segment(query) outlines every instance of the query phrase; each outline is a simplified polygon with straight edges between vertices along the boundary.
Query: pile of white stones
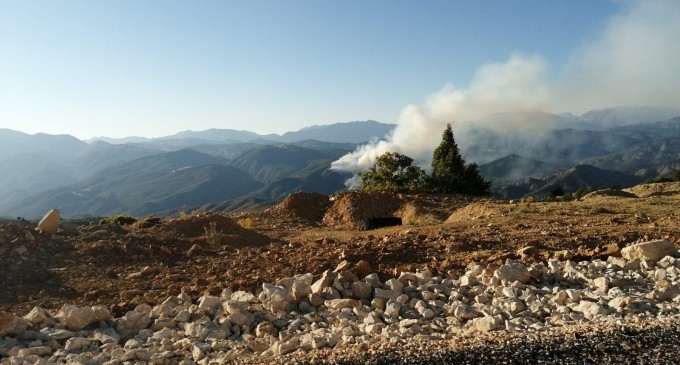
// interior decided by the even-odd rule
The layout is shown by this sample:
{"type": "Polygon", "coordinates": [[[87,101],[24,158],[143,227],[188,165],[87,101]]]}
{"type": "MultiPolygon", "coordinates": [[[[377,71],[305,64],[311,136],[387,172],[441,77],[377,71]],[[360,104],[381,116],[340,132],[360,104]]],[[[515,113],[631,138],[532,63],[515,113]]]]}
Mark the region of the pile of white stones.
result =
{"type": "Polygon", "coordinates": [[[71,363],[96,364],[142,363],[157,364],[219,364],[248,358],[280,356],[293,352],[358,344],[369,346],[380,343],[449,338],[458,334],[476,331],[540,331],[547,328],[601,321],[613,321],[633,316],[643,319],[677,316],[680,312],[680,262],[677,249],[667,240],[640,243],[624,248],[621,257],[609,257],[607,261],[574,262],[553,260],[528,266],[509,260],[502,266],[470,265],[461,277],[438,277],[427,271],[407,273],[383,282],[373,273],[360,280],[349,270],[326,271],[315,282],[312,274],[303,274],[281,280],[274,285],[265,283],[257,296],[249,292],[225,290],[220,296],[203,296],[194,304],[188,295],[173,296],[156,306],[140,305],[120,318],[113,318],[106,306],[80,307],[66,304],[54,315],[38,307],[22,317],[0,312],[0,362],[4,364],[38,364],[71,363]]]}

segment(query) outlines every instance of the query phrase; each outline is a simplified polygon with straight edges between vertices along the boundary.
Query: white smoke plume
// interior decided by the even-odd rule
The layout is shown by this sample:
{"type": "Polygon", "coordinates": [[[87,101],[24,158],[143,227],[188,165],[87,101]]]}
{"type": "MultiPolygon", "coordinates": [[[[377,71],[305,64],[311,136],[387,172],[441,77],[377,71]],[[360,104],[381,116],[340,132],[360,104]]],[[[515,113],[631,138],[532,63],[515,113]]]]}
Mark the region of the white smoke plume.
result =
{"type": "MultiPolygon", "coordinates": [[[[428,166],[433,150],[439,142],[446,123],[455,122],[457,127],[492,114],[506,112],[583,112],[597,108],[644,105],[655,106],[680,106],[680,78],[675,76],[680,60],[680,0],[641,0],[622,3],[622,11],[608,20],[604,29],[594,40],[574,53],[569,63],[561,73],[567,81],[556,83],[548,83],[549,64],[539,55],[512,54],[506,62],[482,65],[477,71],[467,88],[459,88],[449,85],[431,95],[420,105],[409,105],[402,109],[395,130],[383,140],[374,141],[333,162],[332,169],[355,172],[368,169],[379,155],[389,151],[411,156],[419,166],[428,166]]],[[[533,128],[537,126],[522,125],[518,127],[533,128]]]]}

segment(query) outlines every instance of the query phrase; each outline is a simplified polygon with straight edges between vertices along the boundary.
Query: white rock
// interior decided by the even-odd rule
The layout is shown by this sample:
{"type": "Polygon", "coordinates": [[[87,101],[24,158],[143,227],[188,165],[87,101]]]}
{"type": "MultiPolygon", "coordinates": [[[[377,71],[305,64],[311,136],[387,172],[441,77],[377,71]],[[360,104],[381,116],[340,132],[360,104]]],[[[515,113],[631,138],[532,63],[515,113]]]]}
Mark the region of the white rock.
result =
{"type": "Polygon", "coordinates": [[[34,325],[38,324],[45,320],[48,316],[44,309],[38,306],[35,306],[30,312],[23,317],[25,320],[34,325]]]}
{"type": "Polygon", "coordinates": [[[487,332],[492,331],[499,327],[503,322],[503,321],[498,318],[488,316],[486,317],[477,318],[473,320],[473,324],[478,331],[483,332],[487,332]]]}
{"type": "Polygon", "coordinates": [[[475,310],[472,308],[466,305],[460,305],[455,308],[455,309],[453,313],[454,316],[461,319],[471,319],[475,318],[480,317],[480,313],[475,310]]]}
{"type": "Polygon", "coordinates": [[[531,276],[527,267],[517,262],[506,264],[501,266],[495,271],[494,276],[499,279],[507,282],[511,282],[518,281],[522,283],[528,282],[531,276]]]}
{"type": "Polygon", "coordinates": [[[354,298],[361,299],[371,299],[371,294],[373,290],[371,284],[366,282],[360,281],[356,281],[351,284],[351,288],[354,298]]]}
{"type": "Polygon", "coordinates": [[[95,321],[96,317],[94,311],[89,307],[80,307],[73,305],[66,304],[61,308],[59,313],[55,317],[59,319],[65,326],[68,330],[77,331],[83,329],[95,321]]]}
{"type": "Polygon", "coordinates": [[[327,308],[333,310],[347,308],[355,308],[361,306],[361,301],[353,299],[335,299],[331,300],[327,300],[323,303],[327,308]]]}
{"type": "Polygon", "coordinates": [[[629,298],[625,297],[617,297],[609,301],[607,305],[611,308],[615,308],[618,309],[623,308],[628,305],[629,301],[630,301],[629,298]]]}
{"type": "Polygon", "coordinates": [[[300,347],[298,339],[291,339],[291,340],[283,342],[278,341],[273,344],[271,348],[276,356],[281,356],[295,351],[299,349],[300,347]]]}
{"type": "Polygon", "coordinates": [[[626,247],[621,250],[621,254],[625,259],[630,260],[638,259],[642,261],[647,260],[651,261],[653,265],[654,263],[666,256],[673,256],[677,255],[678,251],[672,243],[666,240],[658,240],[654,241],[650,241],[634,244],[626,247]]]}
{"type": "Polygon", "coordinates": [[[255,333],[258,338],[261,338],[268,335],[272,336],[276,336],[278,335],[278,331],[274,325],[270,322],[266,321],[262,322],[261,322],[256,326],[255,333]]]}
{"type": "Polygon", "coordinates": [[[295,281],[291,287],[291,292],[295,299],[299,301],[308,296],[312,293],[311,284],[306,281],[295,281]]]}
{"type": "Polygon", "coordinates": [[[32,347],[26,348],[19,350],[17,356],[21,357],[25,357],[34,356],[43,357],[51,355],[53,351],[52,347],[46,346],[35,346],[37,347],[32,347]]]}
{"type": "Polygon", "coordinates": [[[621,268],[625,267],[625,266],[627,262],[624,258],[620,257],[608,256],[607,261],[607,263],[618,267],[621,268]]]}
{"type": "Polygon", "coordinates": [[[580,291],[573,289],[567,289],[565,291],[569,298],[570,299],[574,302],[578,302],[580,299],[581,294],[580,291]]]}
{"type": "Polygon", "coordinates": [[[249,312],[245,310],[240,310],[231,314],[227,317],[231,323],[233,323],[241,327],[250,327],[254,323],[255,319],[253,315],[249,312]]]}
{"type": "Polygon", "coordinates": [[[680,284],[674,284],[666,279],[656,281],[655,285],[655,289],[653,293],[653,296],[661,300],[671,300],[676,297],[680,296],[680,284]]]}
{"type": "Polygon", "coordinates": [[[391,279],[390,279],[385,282],[385,286],[392,290],[394,292],[399,294],[400,296],[403,292],[404,284],[398,280],[394,278],[393,278],[391,279]]]}
{"type": "Polygon", "coordinates": [[[385,309],[384,314],[387,317],[398,317],[401,309],[401,305],[400,304],[395,302],[392,302],[387,304],[385,309]]]}
{"type": "Polygon", "coordinates": [[[121,360],[125,361],[136,360],[143,361],[147,361],[151,358],[151,354],[149,350],[145,349],[133,349],[125,352],[121,360]]]}
{"type": "Polygon", "coordinates": [[[468,275],[464,275],[460,277],[460,285],[463,286],[473,286],[478,284],[480,282],[479,281],[476,277],[468,275]]]}
{"type": "Polygon", "coordinates": [[[103,344],[111,343],[116,345],[120,340],[120,335],[112,328],[99,328],[94,330],[92,337],[93,340],[101,342],[103,344]]]}
{"type": "Polygon", "coordinates": [[[330,287],[334,280],[337,275],[328,269],[327,271],[323,272],[320,279],[315,282],[311,287],[312,293],[321,293],[324,288],[330,287]]]}
{"type": "Polygon", "coordinates": [[[240,301],[234,301],[230,300],[222,303],[223,311],[228,314],[232,314],[239,311],[246,310],[251,306],[248,302],[240,301]]]}
{"type": "Polygon", "coordinates": [[[434,317],[435,316],[435,312],[431,309],[428,308],[421,312],[421,315],[426,319],[430,319],[434,317]]]}
{"type": "Polygon", "coordinates": [[[67,340],[64,349],[71,352],[75,351],[79,351],[86,347],[90,345],[90,341],[88,339],[81,337],[74,337],[67,340]]]}
{"type": "Polygon", "coordinates": [[[242,291],[237,291],[233,293],[232,294],[230,300],[234,301],[238,301],[250,303],[257,303],[257,297],[256,297],[252,294],[248,292],[242,291]]]}
{"type": "Polygon", "coordinates": [[[113,318],[109,310],[106,306],[102,305],[95,305],[91,307],[94,317],[94,321],[103,321],[112,320],[113,318]]]}
{"type": "Polygon", "coordinates": [[[608,277],[604,276],[596,278],[593,280],[593,284],[599,293],[604,294],[609,290],[610,281],[608,277]]]}
{"type": "Polygon", "coordinates": [[[176,319],[170,318],[158,318],[154,320],[152,325],[151,325],[150,329],[154,331],[158,331],[164,328],[172,328],[176,327],[177,323],[176,319]]]}
{"type": "Polygon", "coordinates": [[[117,325],[117,329],[120,331],[137,331],[145,328],[149,326],[151,322],[150,314],[147,312],[142,312],[135,310],[126,313],[123,317],[118,320],[117,325]]]}
{"type": "Polygon", "coordinates": [[[58,340],[56,341],[67,339],[74,336],[76,334],[73,332],[65,329],[61,329],[49,327],[41,328],[40,332],[48,337],[53,340],[58,340]]]}
{"type": "Polygon", "coordinates": [[[295,299],[288,289],[281,286],[277,286],[267,283],[263,283],[263,290],[260,296],[261,302],[267,306],[267,308],[273,312],[279,311],[283,311],[287,312],[294,308],[295,299]]]}
{"type": "Polygon", "coordinates": [[[222,299],[220,297],[212,296],[204,296],[199,299],[198,308],[205,311],[209,311],[211,313],[215,313],[222,303],[222,299]]]}
{"type": "Polygon", "coordinates": [[[45,214],[38,224],[36,229],[42,232],[51,234],[55,234],[58,232],[60,219],[60,209],[52,209],[45,214]]]}
{"type": "Polygon", "coordinates": [[[180,323],[189,321],[191,317],[191,313],[189,310],[185,309],[186,310],[181,310],[173,319],[178,322],[180,323]]]}
{"type": "Polygon", "coordinates": [[[416,283],[417,283],[418,279],[418,278],[415,273],[406,272],[402,272],[399,277],[398,280],[405,286],[409,285],[409,282],[416,283]]]}
{"type": "Polygon", "coordinates": [[[584,300],[579,303],[574,309],[575,311],[582,312],[586,319],[591,320],[598,316],[607,314],[609,312],[605,308],[597,303],[589,301],[584,300]]]}
{"type": "Polygon", "coordinates": [[[674,257],[670,256],[665,256],[665,257],[659,260],[656,264],[657,266],[661,268],[666,269],[674,265],[677,260],[674,257]]]}

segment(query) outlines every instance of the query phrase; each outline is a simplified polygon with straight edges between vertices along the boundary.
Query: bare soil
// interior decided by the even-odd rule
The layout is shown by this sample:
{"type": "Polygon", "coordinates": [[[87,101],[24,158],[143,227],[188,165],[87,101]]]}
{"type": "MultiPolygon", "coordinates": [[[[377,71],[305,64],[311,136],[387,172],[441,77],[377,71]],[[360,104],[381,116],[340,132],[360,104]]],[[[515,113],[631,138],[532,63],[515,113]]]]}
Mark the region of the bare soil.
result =
{"type": "Polygon", "coordinates": [[[197,213],[152,225],[136,224],[128,226],[96,225],[81,227],[63,226],[62,232],[52,236],[37,232],[23,221],[0,224],[0,309],[22,315],[37,305],[47,309],[57,309],[65,303],[108,305],[118,316],[141,303],[154,304],[183,291],[195,298],[208,293],[217,295],[225,288],[255,290],[264,282],[275,282],[281,278],[307,272],[318,274],[345,261],[353,264],[365,259],[374,271],[385,277],[426,267],[436,272],[456,274],[472,263],[500,263],[510,257],[528,262],[555,257],[583,260],[617,255],[622,247],[637,240],[665,238],[680,246],[680,191],[672,184],[657,186],[628,189],[630,194],[595,194],[581,201],[565,202],[513,202],[456,196],[369,194],[345,193],[329,197],[316,194],[293,195],[276,207],[256,212],[228,215],[197,213]],[[354,230],[357,219],[383,216],[400,216],[406,225],[361,232],[354,230]]]}

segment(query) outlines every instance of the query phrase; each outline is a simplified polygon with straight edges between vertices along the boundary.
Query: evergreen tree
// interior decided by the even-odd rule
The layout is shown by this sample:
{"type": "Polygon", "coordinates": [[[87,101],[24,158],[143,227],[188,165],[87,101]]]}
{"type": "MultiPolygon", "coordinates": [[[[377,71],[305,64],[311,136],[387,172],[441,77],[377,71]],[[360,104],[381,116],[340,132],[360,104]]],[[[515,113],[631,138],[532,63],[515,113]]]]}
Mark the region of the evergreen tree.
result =
{"type": "Polygon", "coordinates": [[[489,195],[491,184],[479,174],[478,167],[475,163],[466,164],[455,141],[451,125],[447,123],[447,127],[443,133],[441,144],[434,150],[432,161],[432,171],[429,181],[430,190],[437,193],[482,195],[489,195]]]}

